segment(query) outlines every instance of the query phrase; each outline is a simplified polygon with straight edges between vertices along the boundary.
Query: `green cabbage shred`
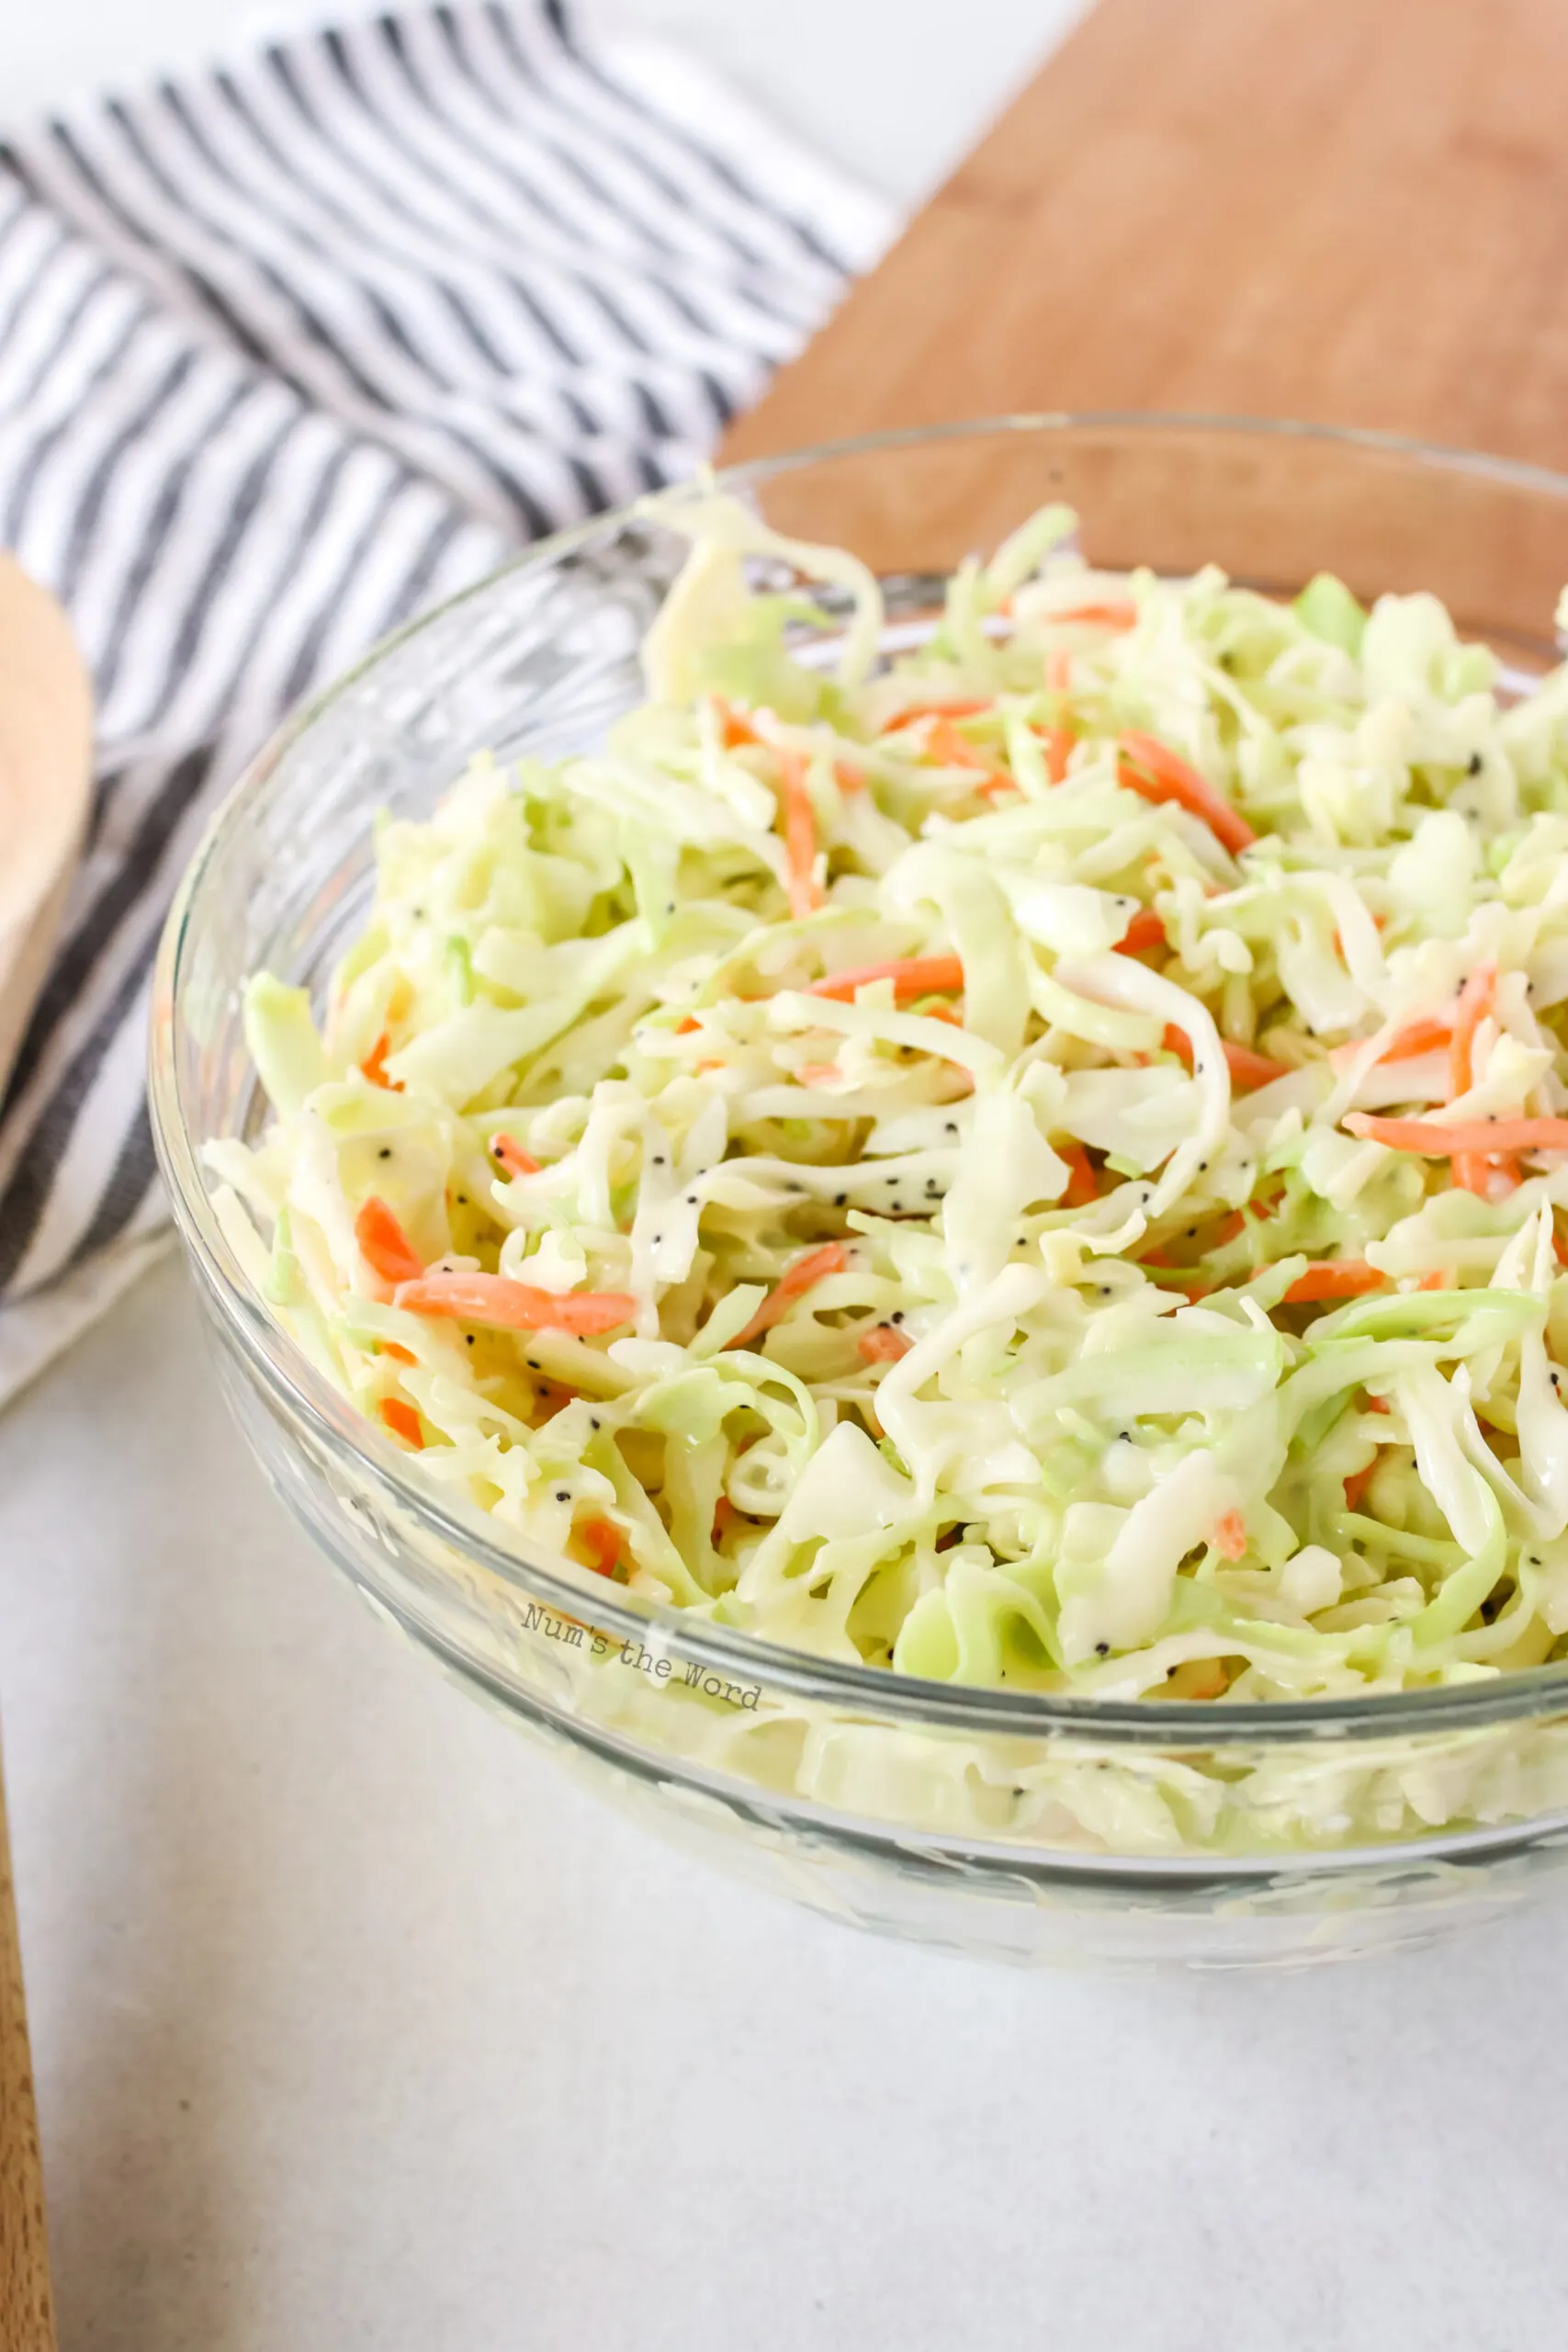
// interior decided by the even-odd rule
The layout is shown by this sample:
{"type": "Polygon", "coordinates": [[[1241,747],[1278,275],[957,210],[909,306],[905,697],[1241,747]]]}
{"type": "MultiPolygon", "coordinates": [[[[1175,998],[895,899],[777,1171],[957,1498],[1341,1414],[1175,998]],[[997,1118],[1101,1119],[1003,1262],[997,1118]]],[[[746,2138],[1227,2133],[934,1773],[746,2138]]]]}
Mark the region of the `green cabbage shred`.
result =
{"type": "Polygon", "coordinates": [[[1568,1114],[1568,676],[1508,682],[1429,595],[1359,599],[1326,574],[1282,604],[1225,580],[1095,571],[1057,507],[954,576],[916,649],[886,657],[879,584],[852,556],[777,538],[730,500],[651,503],[694,546],[647,647],[648,699],[582,757],[472,766],[425,822],[381,821],[375,910],[321,1007],[265,972],[248,986],[244,1035],[274,1114],[256,1144],[209,1148],[222,1227],[273,1315],[423,1476],[478,1504],[526,1551],[776,1643],[912,1675],[1045,1691],[1230,1701],[1393,1691],[1539,1665],[1568,1646],[1568,1284],[1557,1255],[1568,1149],[1431,1158],[1356,1133],[1354,1114],[1438,1121],[1550,1120],[1568,1114]],[[598,1331],[425,1313],[365,1251],[372,1200],[432,1277],[496,1277],[547,1302],[621,1295],[621,1321],[598,1331]],[[1448,1035],[1483,981],[1484,1003],[1461,1071],[1448,1035]]]}

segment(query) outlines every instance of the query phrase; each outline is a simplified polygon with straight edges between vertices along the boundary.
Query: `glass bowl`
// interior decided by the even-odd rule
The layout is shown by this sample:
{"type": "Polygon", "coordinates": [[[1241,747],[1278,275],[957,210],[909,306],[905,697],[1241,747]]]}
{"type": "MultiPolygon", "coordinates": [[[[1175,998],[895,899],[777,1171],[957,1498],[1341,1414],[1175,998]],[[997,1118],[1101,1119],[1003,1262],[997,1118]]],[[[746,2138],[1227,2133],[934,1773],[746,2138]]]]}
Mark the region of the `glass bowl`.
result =
{"type": "MultiPolygon", "coordinates": [[[[856,1924],[1013,1961],[1227,1966],[1334,1958],[1426,1938],[1532,1895],[1568,1856],[1568,1666],[1392,1698],[1262,1705],[1087,1701],[923,1681],[802,1656],[643,1604],[561,1561],[522,1556],[484,1516],[445,1498],[305,1361],[248,1286],[213,1215],[197,1157],[208,1138],[255,1133],[265,1110],[241,1039],[240,983],[259,964],[320,991],[368,903],[372,811],[425,812],[476,751],[554,757],[590,747],[640,693],[636,650],[685,544],[661,524],[620,513],[553,538],[389,641],[296,717],[259,756],[211,825],[174,902],[156,967],[150,1089],[157,1148],[234,1409],[265,1471],[299,1521],[382,1618],[624,1805],[748,1876],[856,1924]]],[[[1111,414],[1020,418],[865,438],[742,468],[727,479],[784,531],[851,545],[886,582],[890,647],[919,638],[942,573],[1054,497],[1076,505],[1091,560],[1184,573],[1212,560],[1260,589],[1290,592],[1325,568],[1362,594],[1428,587],[1524,681],[1553,662],[1552,607],[1568,569],[1568,477],[1373,435],[1281,424],[1111,414]]]]}

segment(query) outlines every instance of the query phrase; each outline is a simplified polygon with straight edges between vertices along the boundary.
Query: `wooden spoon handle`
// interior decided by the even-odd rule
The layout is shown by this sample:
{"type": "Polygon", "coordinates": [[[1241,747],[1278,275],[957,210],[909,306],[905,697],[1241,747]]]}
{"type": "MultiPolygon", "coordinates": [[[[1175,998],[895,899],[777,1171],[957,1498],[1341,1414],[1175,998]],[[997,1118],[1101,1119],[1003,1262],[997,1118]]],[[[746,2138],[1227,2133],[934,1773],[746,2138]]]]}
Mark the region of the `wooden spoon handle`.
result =
{"type": "Polygon", "coordinates": [[[0,552],[0,1088],[4,1082],[47,966],[85,821],[90,795],[92,718],[90,687],[66,617],[53,597],[0,552]]]}
{"type": "Polygon", "coordinates": [[[40,2156],[5,1808],[3,1775],[0,1771],[0,2344],[9,2352],[54,2352],[56,2338],[47,2247],[40,2156]]]}

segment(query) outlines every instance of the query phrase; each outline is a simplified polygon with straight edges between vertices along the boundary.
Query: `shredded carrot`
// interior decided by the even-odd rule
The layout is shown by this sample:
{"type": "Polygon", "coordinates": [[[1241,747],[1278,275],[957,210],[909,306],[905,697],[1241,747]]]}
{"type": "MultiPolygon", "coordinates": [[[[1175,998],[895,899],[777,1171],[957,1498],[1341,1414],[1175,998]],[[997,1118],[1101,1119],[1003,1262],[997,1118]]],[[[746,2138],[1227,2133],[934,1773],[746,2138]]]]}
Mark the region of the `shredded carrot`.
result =
{"type": "Polygon", "coordinates": [[[729,1530],[742,1516],[727,1496],[721,1494],[716,1500],[712,1528],[711,1540],[716,1546],[729,1530]]]}
{"type": "Polygon", "coordinates": [[[1033,729],[1042,741],[1048,781],[1054,786],[1061,785],[1066,779],[1070,754],[1077,739],[1069,729],[1059,727],[1037,727],[1033,729]]]}
{"type": "Polygon", "coordinates": [[[372,1084],[387,1091],[403,1091],[402,1082],[390,1080],[385,1069],[385,1058],[390,1048],[389,1032],[383,1030],[369,1053],[359,1065],[361,1074],[372,1084]]]}
{"type": "Polygon", "coordinates": [[[1129,730],[1119,736],[1118,782],[1156,805],[1173,801],[1204,822],[1224,847],[1235,854],[1253,843],[1258,838],[1253,829],[1192,766],[1154,736],[1140,730],[1129,730]]]}
{"type": "Polygon", "coordinates": [[[696,1032],[701,1024],[694,1016],[687,1014],[677,1023],[673,1034],[677,1035],[687,1035],[696,1032]]]}
{"type": "Polygon", "coordinates": [[[1058,1155],[1069,1168],[1069,1180],[1063,1197],[1064,1204],[1074,1207],[1085,1205],[1098,1198],[1098,1181],[1094,1168],[1081,1142],[1073,1141],[1060,1146],[1058,1155]]]}
{"type": "Polygon", "coordinates": [[[1412,1058],[1450,1045],[1453,1033],[1450,1023],[1438,1019],[1423,1019],[1408,1024],[1398,1032],[1379,1058],[1382,1062],[1412,1058]]]}
{"type": "Polygon", "coordinates": [[[889,1324],[880,1324],[862,1333],[857,1340],[858,1351],[866,1363],[897,1361],[909,1351],[913,1343],[904,1333],[889,1324]]]}
{"type": "Polygon", "coordinates": [[[1480,1023],[1491,1011],[1495,1001],[1497,976],[1495,965],[1487,961],[1469,974],[1460,989],[1450,1042],[1450,1098],[1467,1093],[1473,1081],[1472,1060],[1473,1041],[1480,1023]]]}
{"type": "Polygon", "coordinates": [[[1554,1226],[1552,1235],[1552,1240],[1554,1255],[1559,1265],[1568,1269],[1568,1244],[1554,1226]]]}
{"type": "Polygon", "coordinates": [[[423,1264],[390,1207],[378,1196],[367,1197],[355,1215],[354,1228],[356,1243],[368,1266],[385,1281],[397,1283],[417,1279],[424,1273],[423,1264]]]}
{"type": "MultiPolygon", "coordinates": [[[[1495,1001],[1497,974],[1495,965],[1486,961],[1467,976],[1460,989],[1450,1049],[1450,1101],[1467,1093],[1473,1081],[1473,1041],[1480,1023],[1491,1011],[1495,1001]]],[[[1485,1154],[1467,1151],[1454,1154],[1452,1170],[1455,1185],[1485,1198],[1490,1189],[1490,1166],[1485,1154]]]]}
{"type": "Polygon", "coordinates": [[[378,1407],[379,1415],[386,1426],[396,1435],[415,1450],[423,1450],[424,1443],[418,1413],[413,1407],[401,1398],[389,1397],[381,1400],[378,1407]]]}
{"type": "Polygon", "coordinates": [[[925,754],[943,765],[973,769],[984,778],[976,787],[984,797],[998,791],[1018,789],[1015,780],[1006,769],[998,766],[963,735],[949,718],[942,717],[932,721],[925,740],[925,754]]]}
{"type": "Polygon", "coordinates": [[[1234,1088],[1244,1091],[1259,1088],[1276,1079],[1289,1074],[1289,1066],[1258,1053],[1254,1049],[1227,1039],[1222,1039],[1222,1046],[1234,1088]]]}
{"type": "Polygon", "coordinates": [[[1109,600],[1053,612],[1043,617],[1054,623],[1072,623],[1093,624],[1115,629],[1126,629],[1134,626],[1138,617],[1137,606],[1132,600],[1109,600]]]}
{"type": "Polygon", "coordinates": [[[1209,1540],[1213,1548],[1226,1558],[1235,1562],[1245,1556],[1248,1541],[1245,1519],[1240,1511],[1233,1509],[1222,1514],[1210,1534],[1209,1540]]]}
{"type": "MultiPolygon", "coordinates": [[[[1371,1067],[1418,1057],[1449,1046],[1452,1036],[1452,1023],[1439,1019],[1422,1019],[1408,1024],[1396,1033],[1371,1067]]],[[[1353,1061],[1362,1049],[1365,1040],[1351,1042],[1332,1050],[1328,1059],[1337,1068],[1341,1068],[1353,1061]]]]}
{"type": "MultiPolygon", "coordinates": [[[[1262,1055],[1251,1048],[1223,1038],[1221,1043],[1233,1085],[1241,1091],[1255,1089],[1288,1073],[1288,1066],[1262,1055]]],[[[1193,1065],[1193,1051],[1186,1032],[1172,1024],[1167,1026],[1164,1035],[1165,1049],[1178,1055],[1190,1069],[1193,1065]]]]}
{"type": "Polygon", "coordinates": [[[393,1341],[385,1340],[380,1343],[380,1353],[399,1363],[412,1366],[417,1364],[419,1359],[412,1351],[393,1341]]]}
{"type": "Polygon", "coordinates": [[[1292,1305],[1355,1297],[1385,1285],[1389,1278],[1362,1260],[1342,1259],[1312,1262],[1283,1295],[1283,1303],[1292,1305]]]}
{"type": "Polygon", "coordinates": [[[828,976],[810,984],[805,993],[849,1002],[860,987],[884,979],[892,979],[896,1001],[946,990],[959,991],[964,987],[962,961],[957,956],[949,956],[894,960],[856,967],[828,976]]]}
{"type": "Polygon", "coordinates": [[[621,1557],[622,1537],[620,1530],[605,1517],[594,1517],[581,1522],[572,1530],[590,1556],[589,1563],[595,1572],[612,1578],[621,1557]]]}
{"type": "Polygon", "coordinates": [[[1118,944],[1118,953],[1137,954],[1168,945],[1164,919],[1153,908],[1144,908],[1134,915],[1123,936],[1118,944]]]}
{"type": "Polygon", "coordinates": [[[1461,1122],[1450,1124],[1411,1118],[1392,1118],[1351,1112],[1342,1123],[1353,1134],[1399,1150],[1438,1158],[1450,1158],[1467,1153],[1494,1154],[1539,1151],[1568,1151],[1568,1118],[1544,1116],[1461,1122]]]}
{"type": "Polygon", "coordinates": [[[1444,1269],[1432,1269],[1418,1279],[1417,1289],[1422,1292],[1433,1292],[1444,1290],[1450,1286],[1450,1273],[1444,1269]]]}
{"type": "Polygon", "coordinates": [[[612,1293],[555,1294],[501,1276],[480,1272],[436,1272],[400,1282],[393,1302],[404,1309],[432,1317],[447,1317],[510,1329],[555,1329],[586,1337],[602,1333],[633,1319],[637,1303],[630,1295],[612,1293]]]}
{"type": "Polygon", "coordinates": [[[928,719],[950,721],[987,712],[996,707],[992,698],[954,698],[947,701],[929,700],[919,701],[908,705],[887,722],[886,732],[898,731],[928,719]]]}
{"type": "Polygon", "coordinates": [[[1058,648],[1047,653],[1045,664],[1045,684],[1049,691],[1065,694],[1070,691],[1072,675],[1072,654],[1068,650],[1058,648]]]}
{"type": "Polygon", "coordinates": [[[815,819],[806,779],[807,763],[798,752],[781,751],[778,755],[783,798],[783,828],[788,864],[788,899],[792,915],[798,919],[813,911],[821,902],[821,893],[816,880],[817,839],[815,819]]]}
{"type": "Polygon", "coordinates": [[[721,742],[726,750],[761,743],[764,740],[759,733],[749,717],[721,696],[716,695],[713,698],[720,722],[721,742]]]}
{"type": "Polygon", "coordinates": [[[510,1134],[499,1133],[491,1139],[491,1152],[509,1177],[539,1172],[541,1166],[510,1134]]]}
{"type": "Polygon", "coordinates": [[[1377,1465],[1376,1454],[1360,1469],[1347,1476],[1343,1482],[1346,1509],[1353,1512],[1359,1511],[1364,1494],[1377,1465]]]}
{"type": "Polygon", "coordinates": [[[830,1243],[808,1251],[792,1263],[747,1324],[727,1345],[746,1346],[773,1328],[802,1295],[822,1279],[842,1271],[849,1262],[849,1253],[842,1244],[830,1243]]]}
{"type": "Polygon", "coordinates": [[[793,1073],[795,1081],[804,1086],[813,1088],[837,1080],[841,1073],[838,1063],[813,1063],[797,1064],[793,1073]]]}
{"type": "Polygon", "coordinates": [[[1373,1414],[1382,1416],[1391,1416],[1393,1408],[1386,1398],[1368,1394],[1364,1398],[1365,1409],[1373,1414]]]}
{"type": "Polygon", "coordinates": [[[1238,1237],[1246,1228],[1247,1219],[1244,1212],[1238,1208],[1224,1217],[1215,1228],[1208,1245],[1212,1249],[1222,1247],[1238,1237]]]}
{"type": "Polygon", "coordinates": [[[843,794],[854,794],[865,788],[866,777],[864,771],[851,762],[840,760],[833,764],[833,774],[840,789],[843,794]]]}

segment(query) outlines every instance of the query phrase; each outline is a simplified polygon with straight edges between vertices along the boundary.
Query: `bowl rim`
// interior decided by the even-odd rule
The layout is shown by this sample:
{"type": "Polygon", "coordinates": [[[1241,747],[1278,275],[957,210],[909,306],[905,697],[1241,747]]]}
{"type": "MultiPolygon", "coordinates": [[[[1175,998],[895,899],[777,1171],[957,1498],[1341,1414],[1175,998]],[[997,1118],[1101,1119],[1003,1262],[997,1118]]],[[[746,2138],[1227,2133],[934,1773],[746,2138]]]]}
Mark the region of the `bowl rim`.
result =
{"type": "MultiPolygon", "coordinates": [[[[468,1555],[522,1598],[570,1616],[592,1589],[595,1619],[626,1640],[693,1659],[728,1678],[945,1732],[1032,1737],[1073,1734],[1118,1745],[1198,1749],[1273,1747],[1310,1737],[1385,1738],[1484,1728],[1568,1706],[1568,1661],[1436,1689],[1228,1704],[1031,1691],[938,1681],[796,1650],[664,1605],[610,1599],[611,1587],[545,1566],[495,1537],[495,1521],[475,1506],[443,1495],[321,1375],[251,1289],[216,1218],[185,1116],[177,1050],[184,959],[202,888],[240,820],[264,794],[285,755],[358,684],[434,625],[515,576],[544,569],[648,517],[640,498],[552,533],[384,637],[286,717],[254,755],[211,816],[181,877],[160,935],[152,981],[147,1095],[153,1142],[178,1232],[204,1293],[237,1344],[245,1368],[286,1417],[305,1421],[315,1439],[351,1456],[356,1475],[441,1542],[468,1555]]],[[[716,488],[739,491],[823,463],[954,441],[1087,431],[1322,443],[1568,501],[1568,472],[1373,428],[1205,412],[1107,409],[1009,413],[846,436],[761,457],[675,483],[659,498],[716,488]]]]}

